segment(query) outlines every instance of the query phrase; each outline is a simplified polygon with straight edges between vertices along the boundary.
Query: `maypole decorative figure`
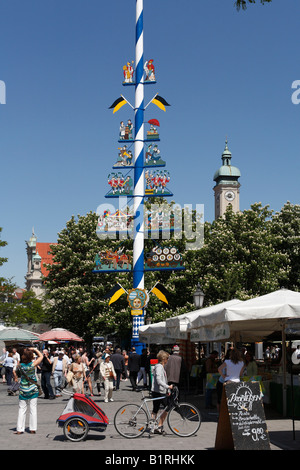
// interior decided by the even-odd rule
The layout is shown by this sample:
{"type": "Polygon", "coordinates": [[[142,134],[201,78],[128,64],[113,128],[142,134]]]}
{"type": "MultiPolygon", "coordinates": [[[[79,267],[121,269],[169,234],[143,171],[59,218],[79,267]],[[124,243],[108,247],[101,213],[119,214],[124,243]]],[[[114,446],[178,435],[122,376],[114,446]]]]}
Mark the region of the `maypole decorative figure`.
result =
{"type": "Polygon", "coordinates": [[[134,71],[133,67],[134,61],[131,62],[133,63],[127,62],[127,65],[124,65],[123,68],[124,81],[123,82],[124,85],[128,84],[132,84],[134,83],[133,78],[134,71]]]}
{"type": "MultiPolygon", "coordinates": [[[[157,283],[148,294],[144,287],[144,272],[150,270],[183,269],[181,255],[172,247],[165,256],[163,252],[159,263],[156,258],[160,252],[159,246],[148,255],[145,263],[144,250],[145,229],[144,224],[144,197],[159,197],[172,196],[171,192],[167,190],[166,185],[170,181],[169,173],[165,171],[151,170],[151,167],[165,166],[165,162],[161,158],[157,143],[159,139],[157,128],[160,124],[157,119],[149,119],[150,128],[147,132],[147,139],[144,135],[144,113],[151,102],[166,112],[166,107],[170,106],[164,98],[156,94],[145,107],[144,102],[144,85],[156,84],[155,71],[152,59],[144,63],[143,26],[143,0],[136,0],[135,71],[129,62],[123,68],[124,77],[123,86],[135,85],[135,102],[134,107],[122,94],[110,107],[114,114],[127,103],[134,111],[134,128],[130,118],[126,124],[121,120],[118,140],[121,144],[119,158],[112,168],[132,167],[134,173],[133,182],[129,175],[122,176],[122,172],[112,173],[108,176],[108,182],[111,188],[106,197],[112,197],[133,196],[133,254],[132,258],[119,250],[115,252],[98,253],[95,260],[96,268],[93,272],[125,272],[132,268],[133,276],[133,288],[128,293],[119,283],[105,296],[110,298],[109,305],[120,297],[123,293],[127,293],[128,303],[131,309],[132,321],[132,344],[139,353],[144,345],[139,342],[139,327],[144,324],[144,310],[148,304],[150,292],[156,294],[159,298],[167,303],[166,296],[167,292],[161,284],[157,283]],[[145,162],[145,145],[147,141],[147,153],[145,162]],[[145,192],[145,179],[148,187],[145,192]],[[132,156],[131,146],[135,148],[132,156]]],[[[116,220],[106,220],[100,214],[97,230],[99,234],[116,227],[116,220]]],[[[118,226],[123,228],[127,225],[126,218],[118,226]]],[[[109,214],[110,219],[116,214],[109,214]]]]}
{"type": "Polygon", "coordinates": [[[155,76],[155,71],[153,63],[153,61],[152,59],[144,63],[144,69],[146,74],[145,79],[145,81],[149,81],[153,82],[156,81],[155,76]]]}

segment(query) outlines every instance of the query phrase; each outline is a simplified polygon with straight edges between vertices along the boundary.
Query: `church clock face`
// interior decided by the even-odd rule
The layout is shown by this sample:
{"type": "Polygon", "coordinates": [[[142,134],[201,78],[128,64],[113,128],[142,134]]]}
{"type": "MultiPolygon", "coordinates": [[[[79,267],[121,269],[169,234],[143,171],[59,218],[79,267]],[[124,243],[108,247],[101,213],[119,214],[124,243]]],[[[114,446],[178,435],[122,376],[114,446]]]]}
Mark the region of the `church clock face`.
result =
{"type": "Polygon", "coordinates": [[[235,198],[235,193],[232,191],[226,191],[225,194],[225,199],[230,202],[234,200],[235,198]]]}

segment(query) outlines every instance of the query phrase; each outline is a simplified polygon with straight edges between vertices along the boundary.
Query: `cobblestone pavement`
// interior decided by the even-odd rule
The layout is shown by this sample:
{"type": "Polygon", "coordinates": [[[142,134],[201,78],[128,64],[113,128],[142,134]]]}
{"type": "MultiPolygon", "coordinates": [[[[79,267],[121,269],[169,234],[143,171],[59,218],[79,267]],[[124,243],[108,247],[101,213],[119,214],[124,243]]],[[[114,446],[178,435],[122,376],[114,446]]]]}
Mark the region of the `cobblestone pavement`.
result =
{"type": "MultiPolygon", "coordinates": [[[[171,451],[170,455],[176,455],[180,452],[190,456],[194,455],[203,450],[214,450],[218,416],[216,411],[205,410],[204,403],[204,397],[191,394],[183,394],[181,399],[192,403],[198,407],[202,416],[202,423],[197,435],[189,438],[181,438],[176,436],[166,427],[166,436],[153,435],[149,438],[148,432],[138,439],[130,440],[122,437],[114,430],[113,419],[116,412],[124,403],[140,403],[142,393],[131,391],[129,380],[121,382],[121,390],[113,392],[114,402],[104,403],[104,395],[92,397],[99,407],[100,406],[109,418],[110,423],[104,433],[90,431],[85,441],[76,443],[71,442],[65,439],[62,429],[58,427],[56,421],[71,396],[65,395],[54,400],[46,400],[42,397],[38,399],[38,429],[35,435],[29,434],[28,427],[23,435],[15,435],[18,407],[18,396],[7,396],[7,385],[0,383],[0,411],[1,415],[0,426],[0,450],[86,450],[103,451],[101,455],[108,456],[134,456],[140,451],[152,453],[160,453],[164,451],[171,451]]],[[[293,439],[292,424],[291,419],[283,419],[274,415],[269,418],[266,412],[267,422],[271,443],[271,450],[300,450],[300,421],[295,421],[296,433],[295,440],[293,439]]],[[[28,426],[28,414],[27,416],[26,426],[28,426]]],[[[167,463],[162,461],[157,463],[167,463]]]]}

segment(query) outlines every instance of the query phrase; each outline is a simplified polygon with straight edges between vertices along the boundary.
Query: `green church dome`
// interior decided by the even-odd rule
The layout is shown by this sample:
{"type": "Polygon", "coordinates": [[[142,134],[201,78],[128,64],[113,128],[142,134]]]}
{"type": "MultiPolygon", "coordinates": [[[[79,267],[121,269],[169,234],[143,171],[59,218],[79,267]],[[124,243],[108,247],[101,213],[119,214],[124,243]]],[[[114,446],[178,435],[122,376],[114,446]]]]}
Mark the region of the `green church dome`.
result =
{"type": "Polygon", "coordinates": [[[42,258],[41,257],[38,252],[38,250],[34,256],[33,255],[33,260],[36,261],[41,261],[42,258]]]}
{"type": "Polygon", "coordinates": [[[231,153],[228,148],[227,141],[226,139],[225,148],[222,155],[223,165],[215,172],[213,180],[216,181],[216,184],[231,184],[235,182],[238,183],[238,179],[241,175],[240,170],[236,167],[231,165],[231,153]]]}

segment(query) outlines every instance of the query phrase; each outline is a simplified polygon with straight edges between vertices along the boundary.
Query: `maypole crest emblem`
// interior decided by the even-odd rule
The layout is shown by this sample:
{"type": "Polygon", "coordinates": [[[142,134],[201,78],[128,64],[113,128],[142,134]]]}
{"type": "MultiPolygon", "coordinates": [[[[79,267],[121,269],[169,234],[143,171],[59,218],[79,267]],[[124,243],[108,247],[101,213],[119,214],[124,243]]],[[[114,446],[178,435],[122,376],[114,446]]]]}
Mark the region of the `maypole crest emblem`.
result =
{"type": "Polygon", "coordinates": [[[140,289],[136,288],[136,289],[129,290],[127,298],[129,305],[131,309],[131,315],[141,315],[143,310],[147,305],[149,300],[149,296],[146,290],[144,289],[140,289]]]}

